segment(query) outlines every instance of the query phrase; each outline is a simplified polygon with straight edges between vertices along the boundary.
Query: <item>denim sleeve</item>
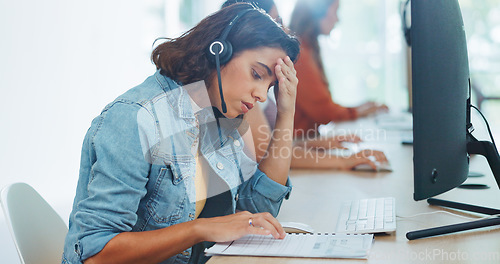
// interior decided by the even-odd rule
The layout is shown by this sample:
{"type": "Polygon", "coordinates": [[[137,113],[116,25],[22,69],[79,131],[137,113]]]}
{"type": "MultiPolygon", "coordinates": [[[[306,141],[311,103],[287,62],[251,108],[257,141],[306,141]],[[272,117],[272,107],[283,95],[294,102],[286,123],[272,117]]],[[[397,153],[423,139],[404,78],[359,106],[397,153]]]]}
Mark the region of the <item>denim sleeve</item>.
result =
{"type": "Polygon", "coordinates": [[[141,147],[139,136],[137,114],[139,106],[122,102],[115,102],[113,105],[103,111],[94,133],[89,141],[91,145],[90,150],[95,158],[92,165],[87,188],[88,196],[79,202],[74,224],[78,226],[79,233],[78,238],[80,254],[82,261],[100,252],[109,241],[119,233],[131,231],[137,220],[137,212],[140,200],[146,195],[146,186],[150,166],[145,160],[141,147]]]}
{"type": "Polygon", "coordinates": [[[261,171],[257,168],[253,177],[243,183],[239,188],[239,197],[237,203],[237,209],[249,211],[253,213],[264,212],[269,212],[275,217],[277,216],[283,199],[287,200],[292,188],[290,180],[289,178],[285,186],[276,182],[268,177],[265,173],[261,171]]]}

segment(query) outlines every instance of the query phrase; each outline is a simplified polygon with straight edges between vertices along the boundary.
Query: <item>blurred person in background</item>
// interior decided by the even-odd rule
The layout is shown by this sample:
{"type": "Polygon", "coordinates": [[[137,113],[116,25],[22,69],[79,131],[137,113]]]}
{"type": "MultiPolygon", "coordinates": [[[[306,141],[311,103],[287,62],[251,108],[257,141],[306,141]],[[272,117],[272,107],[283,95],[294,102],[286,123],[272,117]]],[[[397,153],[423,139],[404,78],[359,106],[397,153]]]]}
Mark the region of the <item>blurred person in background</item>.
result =
{"type": "Polygon", "coordinates": [[[324,68],[324,64],[321,58],[320,49],[318,38],[319,35],[329,35],[339,20],[338,12],[340,0],[298,0],[292,13],[289,29],[298,36],[301,43],[301,54],[296,64],[297,76],[299,80],[294,128],[296,136],[303,136],[317,133],[317,129],[319,125],[328,123],[332,121],[336,122],[350,120],[354,120],[382,110],[387,110],[387,106],[378,104],[374,102],[367,102],[357,107],[345,107],[335,103],[332,99],[329,87],[329,83],[324,68]]]}

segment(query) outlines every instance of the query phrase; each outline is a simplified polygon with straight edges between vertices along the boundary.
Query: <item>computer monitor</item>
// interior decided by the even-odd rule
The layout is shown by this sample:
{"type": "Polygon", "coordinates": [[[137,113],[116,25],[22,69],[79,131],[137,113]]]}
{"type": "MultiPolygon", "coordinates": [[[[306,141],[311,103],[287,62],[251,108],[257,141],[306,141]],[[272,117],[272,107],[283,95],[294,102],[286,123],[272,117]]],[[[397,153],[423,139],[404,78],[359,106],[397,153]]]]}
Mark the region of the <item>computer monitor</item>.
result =
{"type": "MultiPolygon", "coordinates": [[[[500,159],[497,151],[492,142],[476,140],[471,133],[473,129],[470,120],[470,83],[467,48],[465,31],[460,8],[458,0],[412,0],[411,5],[411,20],[410,37],[412,72],[413,151],[414,155],[414,200],[421,200],[443,193],[460,185],[467,179],[469,164],[469,154],[481,154],[486,156],[500,187],[500,159]]],[[[408,239],[413,239],[470,229],[470,226],[450,226],[436,230],[426,230],[411,232],[407,234],[408,239]]],[[[429,203],[490,214],[499,214],[500,210],[488,208],[478,209],[474,206],[433,199],[428,199],[429,203]]],[[[500,224],[500,217],[486,223],[489,225],[500,224]]],[[[478,225],[485,225],[484,221],[478,225]]]]}
{"type": "Polygon", "coordinates": [[[460,9],[457,0],[413,0],[411,4],[411,29],[413,124],[414,180],[414,200],[420,200],[440,194],[458,186],[466,180],[468,172],[467,133],[467,111],[469,75],[468,59],[465,33],[460,9]]]}

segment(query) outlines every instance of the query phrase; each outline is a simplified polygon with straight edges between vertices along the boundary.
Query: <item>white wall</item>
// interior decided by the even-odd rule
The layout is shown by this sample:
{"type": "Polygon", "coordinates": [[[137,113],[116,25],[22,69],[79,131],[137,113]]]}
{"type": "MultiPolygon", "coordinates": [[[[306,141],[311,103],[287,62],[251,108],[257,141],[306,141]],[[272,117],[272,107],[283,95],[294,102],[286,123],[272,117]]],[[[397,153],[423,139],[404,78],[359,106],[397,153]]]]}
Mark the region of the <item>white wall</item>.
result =
{"type": "MultiPolygon", "coordinates": [[[[164,32],[164,0],[108,0],[104,1],[92,0],[83,1],[67,0],[31,0],[17,1],[0,0],[0,187],[15,182],[26,182],[34,187],[60,214],[67,223],[77,183],[81,145],[84,135],[92,120],[106,104],[128,89],[140,83],[154,72],[154,66],[149,59],[152,41],[164,32]]],[[[0,212],[0,263],[19,263],[3,214],[0,212]]]]}

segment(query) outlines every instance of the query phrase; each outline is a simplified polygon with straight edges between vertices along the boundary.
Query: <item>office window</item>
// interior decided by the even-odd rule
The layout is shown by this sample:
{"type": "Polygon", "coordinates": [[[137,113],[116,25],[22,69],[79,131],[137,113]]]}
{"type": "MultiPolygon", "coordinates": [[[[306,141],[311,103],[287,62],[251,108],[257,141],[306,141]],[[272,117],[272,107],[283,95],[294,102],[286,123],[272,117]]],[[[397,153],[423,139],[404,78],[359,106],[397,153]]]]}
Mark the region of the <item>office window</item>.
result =
{"type": "MultiPolygon", "coordinates": [[[[496,0],[475,1],[467,0],[460,0],[467,37],[468,42],[469,62],[471,81],[479,88],[481,93],[486,97],[495,97],[500,98],[500,1],[496,0]]],[[[498,142],[500,135],[500,116],[496,113],[500,112],[500,99],[494,100],[485,100],[481,105],[481,109],[492,126],[493,133],[498,142]]],[[[478,95],[473,93],[472,96],[472,101],[477,104],[478,95]]],[[[478,126],[483,124],[475,124],[478,126]]]]}
{"type": "Polygon", "coordinates": [[[166,37],[176,37],[194,26],[205,17],[219,9],[224,1],[220,0],[164,0],[164,7],[166,31],[165,29],[166,37]]]}

